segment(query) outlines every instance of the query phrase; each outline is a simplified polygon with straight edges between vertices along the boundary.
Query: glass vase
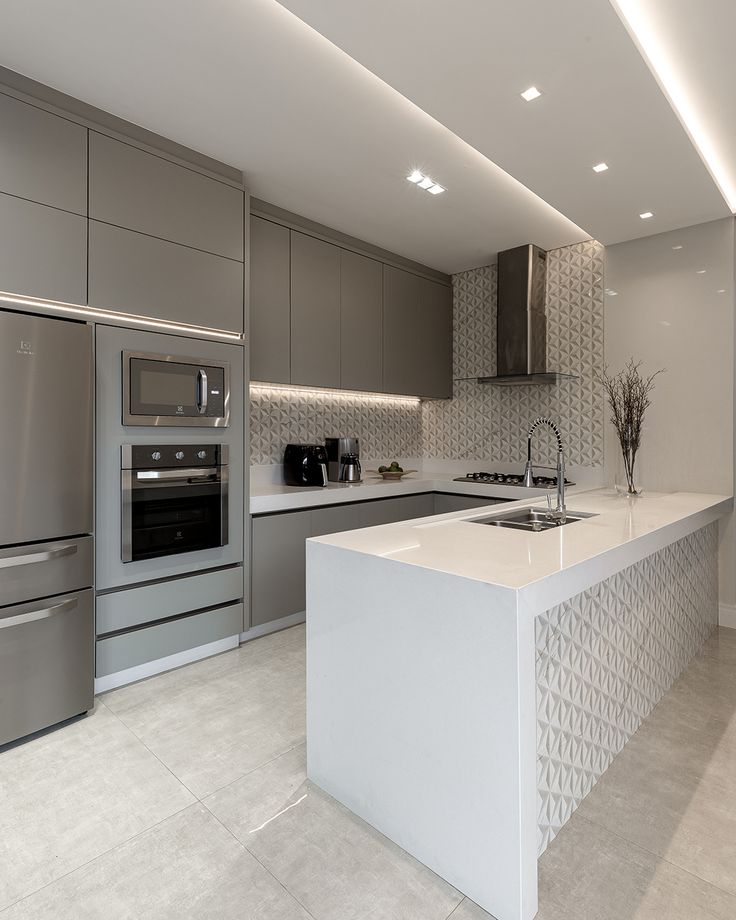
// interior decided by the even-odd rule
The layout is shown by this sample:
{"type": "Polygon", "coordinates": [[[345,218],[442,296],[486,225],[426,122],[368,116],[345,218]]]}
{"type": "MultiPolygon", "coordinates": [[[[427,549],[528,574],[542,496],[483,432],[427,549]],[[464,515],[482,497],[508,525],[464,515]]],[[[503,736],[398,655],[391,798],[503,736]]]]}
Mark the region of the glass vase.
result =
{"type": "Polygon", "coordinates": [[[634,497],[642,494],[642,490],[638,484],[638,472],[636,464],[638,453],[630,447],[622,444],[619,452],[615,478],[615,487],[616,491],[623,495],[634,497]]]}

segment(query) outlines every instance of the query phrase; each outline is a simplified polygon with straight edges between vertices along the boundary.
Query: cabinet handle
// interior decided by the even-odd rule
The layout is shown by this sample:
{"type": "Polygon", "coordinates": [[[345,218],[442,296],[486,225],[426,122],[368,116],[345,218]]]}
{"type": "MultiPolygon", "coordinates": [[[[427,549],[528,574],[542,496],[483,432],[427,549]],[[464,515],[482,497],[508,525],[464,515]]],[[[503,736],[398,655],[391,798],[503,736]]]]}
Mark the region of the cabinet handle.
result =
{"type": "Polygon", "coordinates": [[[50,561],[62,557],[76,554],[78,550],[77,544],[70,544],[53,550],[0,558],[0,569],[5,568],[12,568],[24,565],[50,561]]]}
{"type": "Polygon", "coordinates": [[[0,629],[7,628],[32,622],[38,620],[49,618],[62,612],[75,608],[78,604],[78,598],[70,598],[60,603],[47,608],[44,608],[0,619],[0,629]]]}

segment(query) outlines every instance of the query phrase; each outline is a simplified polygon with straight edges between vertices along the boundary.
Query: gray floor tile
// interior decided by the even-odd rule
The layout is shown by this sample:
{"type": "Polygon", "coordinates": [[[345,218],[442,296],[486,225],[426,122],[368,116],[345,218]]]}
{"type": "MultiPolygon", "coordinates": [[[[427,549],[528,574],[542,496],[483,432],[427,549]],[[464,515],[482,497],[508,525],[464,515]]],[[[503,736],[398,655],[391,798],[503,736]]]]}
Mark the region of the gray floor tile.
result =
{"type": "Polygon", "coordinates": [[[303,920],[309,916],[271,875],[198,803],[18,903],[3,913],[3,920],[139,920],[303,920]]]}
{"type": "Polygon", "coordinates": [[[256,770],[206,799],[206,804],[213,812],[318,920],[444,920],[463,898],[452,887],[306,780],[303,750],[291,752],[256,770]]]}
{"type": "Polygon", "coordinates": [[[203,797],[305,740],[305,655],[303,626],[294,628],[247,643],[239,649],[179,671],[155,677],[136,685],[106,694],[103,700],[196,795],[203,797]]]}
{"type": "Polygon", "coordinates": [[[465,898],[457,908],[450,916],[447,920],[496,920],[493,916],[485,911],[469,899],[465,898]]]}
{"type": "Polygon", "coordinates": [[[191,804],[193,797],[108,709],[98,702],[94,712],[82,719],[0,754],[0,908],[5,906],[70,871],[191,804]]]}
{"type": "Polygon", "coordinates": [[[539,866],[539,911],[536,920],[732,920],[736,915],[736,898],[596,825],[586,821],[577,813],[568,823],[542,857],[539,866]]]}

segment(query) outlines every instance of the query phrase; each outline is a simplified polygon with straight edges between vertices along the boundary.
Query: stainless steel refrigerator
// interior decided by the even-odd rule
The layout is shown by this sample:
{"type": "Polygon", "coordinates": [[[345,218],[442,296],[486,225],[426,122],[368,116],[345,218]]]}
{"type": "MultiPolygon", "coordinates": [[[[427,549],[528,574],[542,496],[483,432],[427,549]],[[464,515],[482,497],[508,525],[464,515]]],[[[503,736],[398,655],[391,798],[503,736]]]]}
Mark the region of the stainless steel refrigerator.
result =
{"type": "Polygon", "coordinates": [[[91,327],[85,323],[0,311],[0,746],[92,708],[94,691],[93,508],[93,368],[91,327]]]}

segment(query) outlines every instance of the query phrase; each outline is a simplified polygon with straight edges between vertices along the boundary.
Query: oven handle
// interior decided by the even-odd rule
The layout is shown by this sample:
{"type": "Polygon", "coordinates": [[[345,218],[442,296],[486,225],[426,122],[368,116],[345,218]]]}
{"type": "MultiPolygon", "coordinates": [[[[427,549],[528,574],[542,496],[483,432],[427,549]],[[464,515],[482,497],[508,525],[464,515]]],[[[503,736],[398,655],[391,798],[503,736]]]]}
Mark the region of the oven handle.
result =
{"type": "Polygon", "coordinates": [[[219,468],[208,468],[179,469],[163,470],[152,470],[136,471],[136,481],[153,481],[200,480],[211,479],[218,475],[219,468]]]}
{"type": "Polygon", "coordinates": [[[200,414],[205,414],[207,409],[208,401],[208,377],[206,371],[202,369],[198,369],[198,410],[200,414]]]}

